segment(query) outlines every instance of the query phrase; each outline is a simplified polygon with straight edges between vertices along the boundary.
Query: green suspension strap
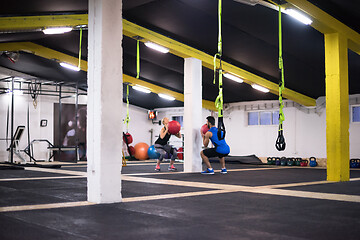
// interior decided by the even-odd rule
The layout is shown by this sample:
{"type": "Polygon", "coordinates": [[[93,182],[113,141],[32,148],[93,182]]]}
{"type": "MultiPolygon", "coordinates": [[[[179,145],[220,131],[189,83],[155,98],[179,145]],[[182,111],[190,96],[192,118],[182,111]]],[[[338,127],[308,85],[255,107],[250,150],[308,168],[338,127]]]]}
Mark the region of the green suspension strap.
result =
{"type": "Polygon", "coordinates": [[[275,146],[278,151],[282,151],[285,150],[286,145],[284,136],[283,135],[283,122],[285,118],[283,111],[283,105],[284,107],[282,96],[282,92],[284,89],[284,70],[282,54],[282,42],[281,13],[281,8],[279,5],[279,57],[279,101],[280,105],[279,112],[279,122],[278,135],[275,146]]]}
{"type": "MultiPolygon", "coordinates": [[[[126,117],[124,121],[126,124],[126,132],[128,132],[129,124],[130,120],[129,109],[129,84],[127,84],[127,92],[126,96],[127,106],[127,113],[126,117]]],[[[137,40],[137,61],[136,65],[137,67],[137,74],[136,78],[139,79],[140,69],[140,53],[139,44],[140,40],[138,38],[137,40]]]]}
{"type": "Polygon", "coordinates": [[[79,56],[78,69],[82,69],[80,68],[81,66],[81,51],[82,37],[82,28],[80,28],[80,34],[79,49],[79,56]]]}
{"type": "Polygon", "coordinates": [[[138,38],[137,43],[137,74],[136,78],[139,79],[140,69],[140,55],[139,44],[140,40],[138,38]]]}
{"type": "Polygon", "coordinates": [[[223,96],[222,77],[223,73],[222,66],[222,43],[221,24],[222,4],[222,0],[219,0],[218,5],[218,20],[219,24],[218,43],[218,51],[214,56],[214,83],[215,85],[216,75],[216,60],[218,56],[220,61],[219,70],[219,93],[215,101],[215,107],[217,108],[218,112],[218,133],[217,131],[218,139],[221,140],[225,138],[225,136],[226,132],[225,127],[223,120],[223,96]]]}
{"type": "Polygon", "coordinates": [[[127,110],[127,114],[126,117],[124,121],[126,124],[126,132],[128,132],[129,124],[130,120],[129,111],[129,84],[125,84],[127,85],[127,91],[126,95],[127,107],[126,106],[127,110]]]}

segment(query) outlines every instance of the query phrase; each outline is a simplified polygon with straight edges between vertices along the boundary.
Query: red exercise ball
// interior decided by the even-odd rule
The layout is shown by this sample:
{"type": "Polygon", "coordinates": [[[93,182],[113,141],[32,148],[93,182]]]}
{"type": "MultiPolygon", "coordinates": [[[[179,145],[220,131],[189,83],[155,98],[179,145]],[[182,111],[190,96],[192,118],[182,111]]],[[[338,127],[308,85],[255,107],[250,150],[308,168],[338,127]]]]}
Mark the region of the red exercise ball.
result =
{"type": "Polygon", "coordinates": [[[135,155],[135,148],[133,146],[129,146],[130,155],[133,156],[135,155]]]}
{"type": "Polygon", "coordinates": [[[135,148],[135,153],[134,155],[136,159],[140,160],[144,160],[148,159],[148,153],[147,153],[149,146],[148,144],[141,142],[139,143],[137,143],[134,148],[135,148]]]}
{"type": "Polygon", "coordinates": [[[178,152],[177,156],[179,160],[183,160],[183,156],[185,155],[183,155],[184,153],[183,154],[184,150],[181,146],[177,151],[178,152]]]}
{"type": "Polygon", "coordinates": [[[172,120],[174,121],[170,121],[168,124],[168,129],[169,133],[175,135],[180,131],[181,127],[180,123],[178,121],[172,120]]]}
{"type": "Polygon", "coordinates": [[[127,134],[123,135],[123,141],[128,144],[131,144],[133,141],[132,135],[129,133],[125,133],[127,134]],[[126,140],[125,138],[126,135],[126,140]],[[126,141],[127,138],[127,143],[126,141]]]}
{"type": "Polygon", "coordinates": [[[202,133],[205,134],[206,134],[207,131],[209,131],[208,125],[206,124],[204,124],[201,128],[202,133]]]}

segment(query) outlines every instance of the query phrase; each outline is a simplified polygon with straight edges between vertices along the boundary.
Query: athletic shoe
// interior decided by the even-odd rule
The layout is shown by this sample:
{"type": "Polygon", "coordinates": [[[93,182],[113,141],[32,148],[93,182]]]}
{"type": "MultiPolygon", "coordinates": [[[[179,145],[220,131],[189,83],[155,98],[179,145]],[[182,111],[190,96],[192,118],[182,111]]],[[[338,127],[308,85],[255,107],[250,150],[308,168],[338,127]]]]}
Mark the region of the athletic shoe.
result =
{"type": "Polygon", "coordinates": [[[173,166],[169,166],[168,169],[168,171],[176,171],[177,169],[173,166]]]}
{"type": "Polygon", "coordinates": [[[220,173],[223,174],[227,174],[227,170],[228,169],[224,168],[222,169],[221,169],[220,173]]]}
{"type": "Polygon", "coordinates": [[[208,175],[213,174],[214,174],[214,170],[212,168],[211,171],[208,167],[206,170],[201,172],[201,174],[210,174],[208,175]]]}
{"type": "Polygon", "coordinates": [[[156,166],[155,171],[158,172],[161,170],[160,167],[161,166],[156,166]]]}

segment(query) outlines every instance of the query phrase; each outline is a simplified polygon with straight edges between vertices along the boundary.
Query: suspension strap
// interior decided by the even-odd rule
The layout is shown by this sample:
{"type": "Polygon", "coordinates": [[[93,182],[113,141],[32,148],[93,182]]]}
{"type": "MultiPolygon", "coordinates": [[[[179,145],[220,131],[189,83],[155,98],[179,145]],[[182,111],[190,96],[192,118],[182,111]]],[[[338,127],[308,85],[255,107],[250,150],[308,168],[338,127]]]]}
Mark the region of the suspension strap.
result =
{"type": "Polygon", "coordinates": [[[82,37],[82,28],[80,28],[80,34],[79,49],[79,56],[78,65],[78,69],[81,69],[81,51],[82,37]]]}
{"type": "Polygon", "coordinates": [[[127,107],[127,113],[126,117],[124,121],[126,124],[126,132],[128,132],[129,124],[130,120],[129,111],[129,84],[127,84],[127,89],[126,98],[127,104],[126,109],[127,107]]]}
{"type": "Polygon", "coordinates": [[[139,79],[140,69],[140,55],[139,44],[140,40],[138,38],[137,43],[137,74],[136,78],[139,79]]]}
{"type": "MultiPolygon", "coordinates": [[[[129,124],[130,120],[129,109],[129,84],[127,84],[127,89],[126,98],[127,104],[126,109],[127,107],[127,113],[126,117],[124,121],[126,124],[126,132],[128,132],[129,124]]],[[[137,54],[136,63],[137,73],[136,78],[139,79],[140,69],[140,46],[139,48],[140,39],[137,39],[137,54]]]]}
{"type": "Polygon", "coordinates": [[[279,35],[279,101],[280,105],[279,112],[279,122],[278,135],[275,146],[278,151],[282,151],[285,150],[286,145],[284,136],[283,135],[283,122],[285,118],[283,111],[283,105],[284,107],[282,96],[282,92],[284,89],[284,70],[282,54],[282,34],[281,13],[281,6],[279,6],[279,35]]]}
{"type": "Polygon", "coordinates": [[[220,63],[219,68],[219,93],[215,101],[215,107],[217,108],[218,112],[218,133],[217,131],[218,139],[221,140],[225,138],[225,136],[226,132],[225,127],[223,120],[223,94],[222,77],[223,73],[222,66],[222,35],[221,26],[222,20],[221,22],[222,8],[222,0],[218,0],[218,21],[219,25],[218,36],[218,51],[214,56],[214,79],[213,81],[215,85],[217,68],[216,67],[216,61],[219,56],[220,63]]]}

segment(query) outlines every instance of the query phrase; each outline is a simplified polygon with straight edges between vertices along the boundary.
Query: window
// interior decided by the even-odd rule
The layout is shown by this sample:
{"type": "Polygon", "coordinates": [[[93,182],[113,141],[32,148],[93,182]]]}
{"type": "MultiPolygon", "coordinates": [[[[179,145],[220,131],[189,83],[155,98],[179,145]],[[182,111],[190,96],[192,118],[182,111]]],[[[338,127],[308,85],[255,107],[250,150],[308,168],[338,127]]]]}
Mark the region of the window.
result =
{"type": "Polygon", "coordinates": [[[258,112],[249,112],[248,115],[248,125],[258,125],[258,112]]]}
{"type": "Polygon", "coordinates": [[[260,125],[271,125],[272,123],[272,112],[260,112],[260,125]]]}
{"type": "Polygon", "coordinates": [[[279,123],[279,111],[274,111],[272,114],[272,124],[274,125],[278,125],[279,123]]]}
{"type": "Polygon", "coordinates": [[[353,106],[352,109],[352,122],[360,122],[360,106],[353,106]]]}
{"type": "Polygon", "coordinates": [[[178,121],[180,124],[182,128],[183,126],[183,116],[172,116],[172,120],[178,121]]]}
{"type": "Polygon", "coordinates": [[[279,111],[261,111],[257,112],[248,112],[248,125],[278,125],[279,121],[278,119],[279,115],[279,111]]]}

